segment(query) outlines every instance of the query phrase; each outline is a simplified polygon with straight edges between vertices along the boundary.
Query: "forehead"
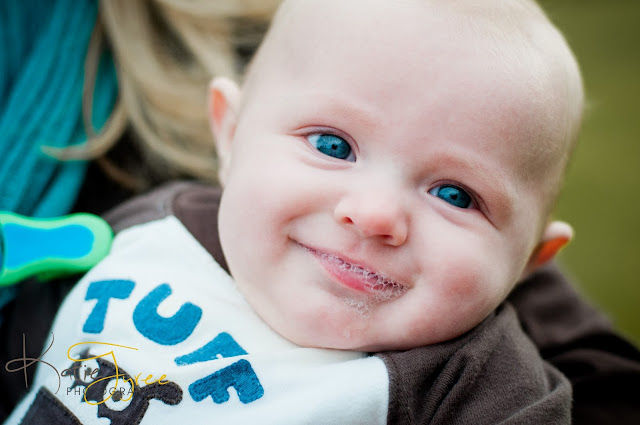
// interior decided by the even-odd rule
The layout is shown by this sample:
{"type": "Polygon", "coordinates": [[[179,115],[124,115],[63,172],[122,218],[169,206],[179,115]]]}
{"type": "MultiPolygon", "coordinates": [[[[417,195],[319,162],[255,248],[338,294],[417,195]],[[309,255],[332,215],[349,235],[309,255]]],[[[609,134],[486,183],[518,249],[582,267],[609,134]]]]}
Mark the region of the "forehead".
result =
{"type": "Polygon", "coordinates": [[[517,49],[505,47],[468,29],[469,22],[454,11],[428,1],[406,0],[300,0],[286,2],[256,61],[257,77],[250,86],[258,86],[263,91],[285,96],[287,92],[299,101],[312,94],[324,99],[327,103],[348,104],[362,111],[369,111],[370,120],[376,121],[376,114],[384,113],[386,122],[395,122],[399,126],[412,122],[428,123],[435,108],[439,111],[433,131],[454,132],[462,121],[476,123],[475,129],[478,140],[498,138],[506,144],[497,154],[524,178],[532,178],[558,154],[556,141],[559,124],[552,119],[556,114],[557,102],[552,101],[544,74],[531,72],[532,66],[517,49]]]}

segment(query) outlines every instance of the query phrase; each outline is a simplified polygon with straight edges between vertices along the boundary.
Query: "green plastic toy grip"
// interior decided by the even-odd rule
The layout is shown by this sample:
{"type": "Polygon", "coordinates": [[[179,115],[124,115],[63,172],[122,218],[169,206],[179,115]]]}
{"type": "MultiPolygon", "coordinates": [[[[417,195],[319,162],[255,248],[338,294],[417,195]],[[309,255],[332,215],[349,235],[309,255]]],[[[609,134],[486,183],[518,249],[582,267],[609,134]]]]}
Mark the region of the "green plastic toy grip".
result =
{"type": "Polygon", "coordinates": [[[78,213],[56,218],[31,218],[8,212],[0,212],[0,287],[10,285],[33,276],[43,280],[86,271],[103,259],[109,252],[113,238],[112,229],[104,220],[97,216],[85,213],[78,213]]]}

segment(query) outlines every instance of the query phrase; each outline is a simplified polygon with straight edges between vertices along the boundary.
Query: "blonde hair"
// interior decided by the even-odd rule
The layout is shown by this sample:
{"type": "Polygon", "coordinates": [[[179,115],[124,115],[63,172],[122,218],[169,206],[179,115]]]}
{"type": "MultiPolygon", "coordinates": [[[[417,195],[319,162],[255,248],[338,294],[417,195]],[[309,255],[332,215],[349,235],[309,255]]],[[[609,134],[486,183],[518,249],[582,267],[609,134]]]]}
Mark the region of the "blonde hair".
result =
{"type": "Polygon", "coordinates": [[[144,164],[163,180],[183,175],[215,183],[217,174],[215,149],[208,122],[206,100],[208,83],[213,76],[225,76],[236,79],[241,75],[250,56],[257,47],[280,0],[101,0],[100,13],[87,56],[86,65],[84,108],[85,122],[90,138],[86,147],[67,150],[56,155],[65,158],[97,158],[109,174],[121,183],[134,189],[144,189],[150,184],[133,170],[127,173],[105,159],[104,154],[120,140],[127,129],[131,130],[133,140],[140,150],[144,164]],[[106,35],[115,60],[119,85],[119,97],[109,120],[101,132],[96,133],[88,122],[92,101],[92,87],[103,43],[103,31],[106,35]]]}
{"type": "Polygon", "coordinates": [[[540,87],[548,89],[550,81],[554,79],[555,87],[560,93],[537,93],[547,102],[553,97],[559,99],[563,105],[559,109],[563,124],[559,138],[571,144],[575,143],[579,132],[584,106],[584,88],[578,63],[565,38],[537,3],[533,0],[496,0],[479,3],[462,0],[436,1],[458,12],[456,15],[463,25],[458,25],[459,28],[466,28],[480,39],[487,38],[493,41],[494,54],[507,66],[513,61],[531,68],[531,72],[539,81],[540,87]],[[517,49],[517,54],[513,54],[513,49],[517,49]]]}

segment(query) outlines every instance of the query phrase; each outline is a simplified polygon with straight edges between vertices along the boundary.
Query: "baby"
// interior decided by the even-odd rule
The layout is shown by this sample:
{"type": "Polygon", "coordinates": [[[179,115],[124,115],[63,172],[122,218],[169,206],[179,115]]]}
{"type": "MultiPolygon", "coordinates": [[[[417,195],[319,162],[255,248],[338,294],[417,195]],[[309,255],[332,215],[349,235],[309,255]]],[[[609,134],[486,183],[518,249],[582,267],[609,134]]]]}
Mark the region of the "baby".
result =
{"type": "Polygon", "coordinates": [[[520,328],[513,308],[502,302],[518,281],[552,258],[573,236],[569,225],[549,219],[579,127],[583,98],[579,69],[565,41],[536,5],[528,0],[454,1],[448,0],[296,0],[283,3],[241,86],[225,78],[215,78],[210,87],[210,116],[220,160],[221,197],[217,224],[223,259],[216,248],[214,190],[184,184],[161,202],[169,216],[151,217],[118,233],[110,255],[79,282],[61,307],[53,327],[56,344],[42,359],[62,372],[62,382],[47,365],[40,363],[33,389],[7,423],[35,423],[44,412],[55,423],[127,423],[294,423],[569,423],[571,390],[564,376],[543,361],[520,328]]]}
{"type": "Polygon", "coordinates": [[[220,176],[224,191],[220,207],[220,240],[233,277],[252,307],[271,326],[288,339],[301,345],[370,351],[412,348],[453,338],[474,327],[499,304],[522,276],[549,258],[572,237],[568,225],[547,222],[575,135],[581,110],[581,85],[577,66],[562,39],[532,2],[494,1],[481,3],[469,1],[303,1],[285,3],[253,64],[241,91],[231,81],[215,79],[211,89],[211,114],[221,163],[220,176]]]}

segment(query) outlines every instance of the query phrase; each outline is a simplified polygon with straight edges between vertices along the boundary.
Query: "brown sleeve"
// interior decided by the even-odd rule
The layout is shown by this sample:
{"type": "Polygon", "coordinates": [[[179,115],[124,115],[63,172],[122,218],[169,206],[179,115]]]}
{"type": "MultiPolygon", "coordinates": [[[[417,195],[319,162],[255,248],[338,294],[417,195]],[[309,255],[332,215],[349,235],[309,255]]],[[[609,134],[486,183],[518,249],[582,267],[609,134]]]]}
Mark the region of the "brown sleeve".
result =
{"type": "Polygon", "coordinates": [[[491,316],[471,331],[459,338],[443,343],[402,352],[378,353],[388,367],[390,382],[388,424],[481,424],[511,423],[528,424],[570,424],[571,388],[565,377],[554,368],[540,358],[536,349],[519,327],[514,309],[508,304],[504,304],[491,316]]]}
{"type": "Polygon", "coordinates": [[[508,299],[516,308],[523,327],[540,351],[542,356],[567,376],[572,383],[574,395],[573,424],[614,424],[619,425],[640,423],[640,351],[615,331],[609,321],[580,296],[556,266],[552,265],[541,270],[517,287],[508,299]]]}

